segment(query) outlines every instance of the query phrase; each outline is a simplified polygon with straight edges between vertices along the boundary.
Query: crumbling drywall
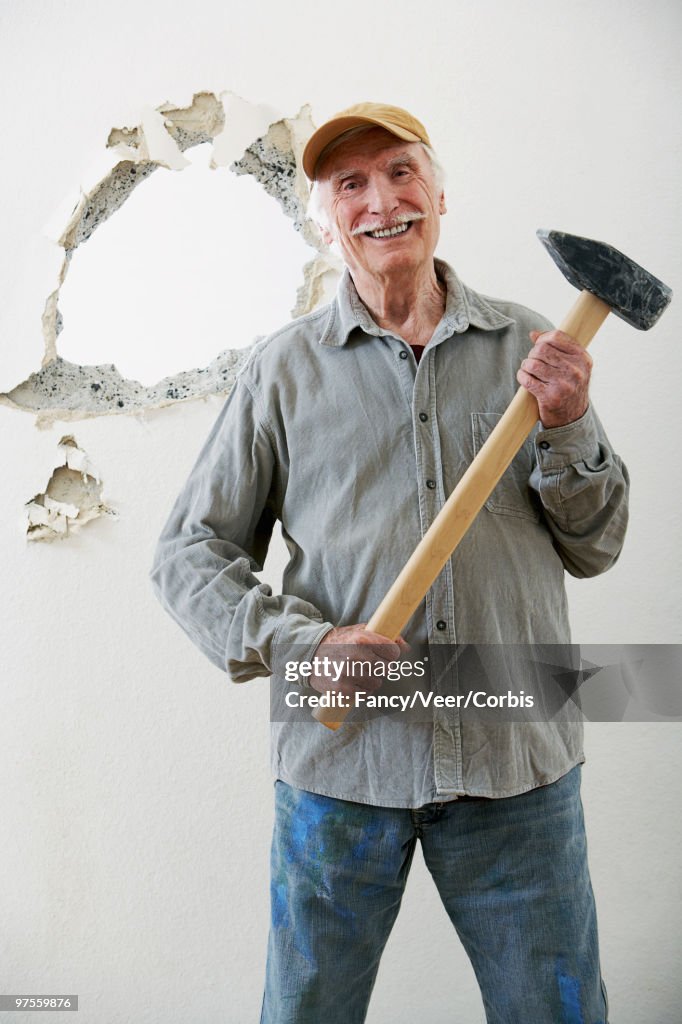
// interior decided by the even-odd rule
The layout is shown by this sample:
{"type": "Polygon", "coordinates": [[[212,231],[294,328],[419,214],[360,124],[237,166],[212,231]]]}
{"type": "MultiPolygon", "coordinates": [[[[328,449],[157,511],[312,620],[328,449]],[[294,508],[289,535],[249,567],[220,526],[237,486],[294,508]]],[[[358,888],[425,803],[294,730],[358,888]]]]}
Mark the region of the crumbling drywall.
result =
{"type": "Polygon", "coordinates": [[[85,523],[102,516],[117,517],[118,513],[104,502],[102,495],[102,483],[86,452],[80,448],[72,435],[65,435],[59,442],[61,461],[53,472],[44,493],[36,494],[26,505],[28,521],[27,526],[27,539],[33,541],[48,541],[65,538],[80,530],[85,523]]]}
{"type": "Polygon", "coordinates": [[[63,324],[59,309],[59,292],[67,274],[74,249],[86,243],[96,229],[117,211],[140,183],[161,167],[180,170],[190,162],[181,154],[188,148],[212,141],[211,170],[223,166],[237,174],[251,174],[271,196],[277,199],[293,227],[318,254],[302,268],[302,282],[293,303],[292,316],[301,315],[316,307],[333,287],[341,266],[325,246],[315,226],[304,216],[309,190],[299,161],[305,141],[314,128],[307,105],[293,118],[283,117],[269,107],[252,105],[228,91],[218,95],[201,91],[186,108],[167,103],[155,109],[143,108],[139,126],[111,129],[107,141],[109,169],[82,188],[66,222],[52,224],[52,240],[65,252],[55,287],[49,292],[42,316],[44,354],[40,368],[0,396],[2,403],[36,414],[36,425],[44,429],[57,420],[73,420],[92,416],[130,413],[214,394],[229,394],[237,370],[249,350],[223,350],[205,367],[189,368],[148,387],[122,376],[115,364],[79,365],[59,357],[58,340],[63,324]]]}

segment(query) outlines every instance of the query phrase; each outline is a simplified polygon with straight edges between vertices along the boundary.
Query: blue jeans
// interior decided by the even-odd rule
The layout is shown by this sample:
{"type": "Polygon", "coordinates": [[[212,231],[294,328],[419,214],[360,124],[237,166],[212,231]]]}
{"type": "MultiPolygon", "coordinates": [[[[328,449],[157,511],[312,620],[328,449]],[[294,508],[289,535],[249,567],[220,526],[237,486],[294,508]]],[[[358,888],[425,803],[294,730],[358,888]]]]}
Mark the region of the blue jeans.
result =
{"type": "Polygon", "coordinates": [[[475,799],[429,804],[414,810],[379,807],[330,798],[294,788],[280,780],[275,781],[275,820],[271,859],[271,921],[261,1024],[360,1024],[364,1021],[384,946],[398,913],[417,839],[446,910],[471,961],[481,990],[488,1024],[607,1024],[608,1003],[600,970],[595,906],[588,868],[578,765],[556,782],[508,799],[475,799]]]}

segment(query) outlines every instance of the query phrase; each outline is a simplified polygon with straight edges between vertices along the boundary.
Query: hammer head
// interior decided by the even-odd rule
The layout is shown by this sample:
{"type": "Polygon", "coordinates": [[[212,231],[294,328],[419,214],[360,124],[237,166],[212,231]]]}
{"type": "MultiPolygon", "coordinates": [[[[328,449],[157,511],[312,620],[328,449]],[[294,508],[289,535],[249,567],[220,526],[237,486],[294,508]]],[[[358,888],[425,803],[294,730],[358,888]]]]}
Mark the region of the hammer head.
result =
{"type": "Polygon", "coordinates": [[[540,229],[536,234],[571,284],[581,290],[587,290],[605,302],[617,316],[638,329],[647,330],[653,326],[671,301],[672,290],[643,268],[613,247],[601,242],[557,231],[549,231],[540,229]]]}

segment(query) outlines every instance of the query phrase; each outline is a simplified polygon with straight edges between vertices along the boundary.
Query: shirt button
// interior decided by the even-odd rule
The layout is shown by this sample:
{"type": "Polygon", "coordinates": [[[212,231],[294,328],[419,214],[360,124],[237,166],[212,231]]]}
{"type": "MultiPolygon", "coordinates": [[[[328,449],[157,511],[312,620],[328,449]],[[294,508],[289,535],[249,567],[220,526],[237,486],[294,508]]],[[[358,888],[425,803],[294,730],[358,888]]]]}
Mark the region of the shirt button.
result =
{"type": "Polygon", "coordinates": [[[446,621],[442,620],[438,620],[436,623],[436,628],[440,631],[444,631],[447,629],[447,625],[446,621]]]}
{"type": "Polygon", "coordinates": [[[431,489],[435,489],[436,487],[436,481],[432,479],[428,479],[427,478],[426,483],[427,488],[431,489]]]}
{"type": "Polygon", "coordinates": [[[428,416],[425,412],[420,412],[419,414],[419,418],[421,422],[425,422],[428,420],[428,416]]]}
{"type": "Polygon", "coordinates": [[[544,440],[540,442],[539,443],[539,447],[544,450],[546,450],[550,448],[551,447],[550,443],[544,440]]]}
{"type": "Polygon", "coordinates": [[[402,359],[406,359],[408,358],[408,354],[405,350],[401,350],[399,354],[400,358],[402,359]]]}

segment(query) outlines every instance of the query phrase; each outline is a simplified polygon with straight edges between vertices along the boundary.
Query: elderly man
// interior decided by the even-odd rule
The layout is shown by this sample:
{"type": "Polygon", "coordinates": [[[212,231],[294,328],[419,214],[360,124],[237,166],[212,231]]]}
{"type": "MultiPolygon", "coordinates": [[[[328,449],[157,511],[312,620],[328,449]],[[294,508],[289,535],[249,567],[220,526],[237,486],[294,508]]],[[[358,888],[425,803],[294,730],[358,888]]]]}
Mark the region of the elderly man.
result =
{"type": "MultiPolygon", "coordinates": [[[[256,344],[242,369],[159,538],[151,576],[158,598],[198,647],[236,682],[271,674],[277,686],[284,651],[302,657],[355,649],[378,659],[401,658],[407,644],[566,644],[570,640],[563,572],[585,578],[607,570],[619,557],[627,522],[628,472],[612,449],[588,396],[591,359],[577,343],[530,309],[475,293],[435,253],[445,202],[441,172],[422,123],[401,108],[365,102],[340,113],[315,132],[304,150],[303,167],[313,183],[312,206],[326,242],[341,254],[345,267],[335,300],[256,344]],[[536,396],[541,420],[395,644],[363,627],[521,382],[536,396]],[[259,579],[275,520],[279,520],[290,555],[280,596],[259,579]]],[[[433,707],[421,721],[394,714],[349,722],[334,733],[313,720],[273,721],[272,756],[276,806],[271,865],[271,918],[262,1023],[354,1024],[364,1020],[380,958],[397,914],[417,840],[447,912],[473,964],[490,1024],[607,1021],[580,795],[582,732],[576,717],[560,713],[544,721],[489,723],[464,719],[458,707],[433,707]]],[[[348,671],[339,678],[301,678],[301,689],[353,692],[376,685],[348,671]]],[[[458,691],[457,666],[451,658],[440,686],[458,691]]]]}

